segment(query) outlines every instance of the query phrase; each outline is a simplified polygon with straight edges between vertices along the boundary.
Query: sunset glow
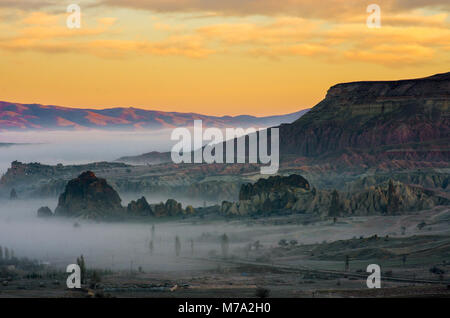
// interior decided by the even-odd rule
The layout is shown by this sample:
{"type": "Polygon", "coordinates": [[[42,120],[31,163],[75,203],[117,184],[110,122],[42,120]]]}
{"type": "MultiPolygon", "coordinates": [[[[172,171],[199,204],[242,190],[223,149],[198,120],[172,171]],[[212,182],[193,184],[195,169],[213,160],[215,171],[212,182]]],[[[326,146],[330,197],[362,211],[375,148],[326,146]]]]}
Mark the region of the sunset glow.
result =
{"type": "Polygon", "coordinates": [[[422,77],[446,71],[441,67],[450,65],[450,33],[449,2],[445,0],[425,1],[380,0],[382,28],[368,29],[366,7],[374,1],[348,0],[330,0],[322,1],[300,0],[279,1],[271,0],[252,1],[170,0],[92,0],[78,1],[82,11],[82,25],[80,29],[70,29],[66,27],[68,1],[25,0],[11,1],[0,0],[0,100],[23,103],[35,103],[85,108],[134,107],[167,111],[194,112],[212,115],[234,115],[241,114],[264,115],[288,113],[311,107],[324,97],[328,88],[336,83],[360,80],[387,80],[422,77]]]}

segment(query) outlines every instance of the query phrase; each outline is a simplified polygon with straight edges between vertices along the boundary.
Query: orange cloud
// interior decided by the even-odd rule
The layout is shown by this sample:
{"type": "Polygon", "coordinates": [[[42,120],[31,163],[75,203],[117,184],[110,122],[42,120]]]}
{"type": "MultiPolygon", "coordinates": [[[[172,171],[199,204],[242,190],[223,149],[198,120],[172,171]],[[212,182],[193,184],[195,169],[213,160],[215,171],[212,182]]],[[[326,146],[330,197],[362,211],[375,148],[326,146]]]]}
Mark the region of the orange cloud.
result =
{"type": "Polygon", "coordinates": [[[403,67],[411,64],[422,63],[425,61],[431,61],[435,53],[433,49],[417,45],[382,45],[366,51],[360,50],[351,50],[344,53],[348,59],[379,64],[399,67],[403,67]]]}
{"type": "MultiPolygon", "coordinates": [[[[320,1],[314,0],[230,0],[223,1],[204,0],[100,0],[97,4],[107,6],[149,10],[157,12],[203,12],[224,15],[246,16],[251,15],[264,15],[268,16],[287,15],[309,18],[324,18],[335,21],[346,17],[350,17],[364,13],[367,6],[374,1],[352,0],[324,0],[320,1]]],[[[406,12],[420,8],[443,8],[448,9],[450,6],[448,0],[377,0],[376,2],[384,11],[393,13],[406,12]]]]}

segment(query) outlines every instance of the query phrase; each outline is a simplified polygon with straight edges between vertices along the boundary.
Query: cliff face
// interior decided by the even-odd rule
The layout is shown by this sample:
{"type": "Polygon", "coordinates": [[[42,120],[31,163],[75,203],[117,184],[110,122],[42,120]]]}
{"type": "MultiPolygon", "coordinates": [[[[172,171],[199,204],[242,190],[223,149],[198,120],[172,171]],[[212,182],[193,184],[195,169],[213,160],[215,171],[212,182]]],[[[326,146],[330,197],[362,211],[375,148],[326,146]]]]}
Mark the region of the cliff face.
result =
{"type": "Polygon", "coordinates": [[[60,195],[57,207],[55,211],[55,215],[60,215],[72,217],[80,217],[90,219],[97,219],[106,216],[113,216],[119,214],[124,210],[121,204],[121,200],[117,192],[107,183],[105,179],[97,178],[93,172],[88,171],[83,173],[78,177],[68,182],[64,192],[60,195]]]}
{"type": "MultiPolygon", "coordinates": [[[[240,215],[286,213],[312,213],[324,216],[338,216],[384,214],[389,215],[432,208],[438,205],[450,205],[450,196],[445,194],[415,186],[406,185],[399,182],[391,181],[364,189],[357,192],[343,192],[312,189],[304,186],[290,186],[279,187],[280,191],[266,191],[261,186],[251,188],[260,190],[248,192],[249,186],[243,186],[241,191],[252,194],[242,196],[243,200],[234,203],[226,201],[222,203],[221,212],[226,215],[240,215]]],[[[278,184],[289,183],[293,176],[278,179],[278,184]]],[[[295,177],[299,180],[300,175],[295,177]]]]}
{"type": "Polygon", "coordinates": [[[450,151],[447,146],[450,136],[450,72],[422,79],[398,81],[376,82],[360,82],[341,84],[332,87],[328,92],[326,98],[305,115],[294,123],[280,126],[280,146],[282,154],[294,154],[309,157],[317,157],[350,149],[373,155],[398,151],[398,157],[402,157],[402,153],[410,151],[406,155],[414,157],[415,153],[432,148],[433,152],[432,160],[448,160],[450,151]],[[433,147],[434,143],[439,146],[433,147]]]}
{"type": "Polygon", "coordinates": [[[299,189],[310,190],[310,186],[308,181],[301,176],[293,174],[287,177],[276,176],[270,177],[267,179],[260,179],[254,184],[245,184],[241,186],[239,197],[239,200],[250,200],[254,196],[263,193],[269,194],[283,192],[281,193],[290,192],[294,192],[299,189]]]}

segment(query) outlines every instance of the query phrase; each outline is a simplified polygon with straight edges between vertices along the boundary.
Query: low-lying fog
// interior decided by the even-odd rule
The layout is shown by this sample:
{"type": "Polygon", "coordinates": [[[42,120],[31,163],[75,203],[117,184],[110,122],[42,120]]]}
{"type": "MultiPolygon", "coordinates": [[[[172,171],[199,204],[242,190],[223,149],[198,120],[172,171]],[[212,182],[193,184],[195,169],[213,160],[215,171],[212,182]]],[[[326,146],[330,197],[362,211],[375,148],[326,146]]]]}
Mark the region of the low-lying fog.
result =
{"type": "Polygon", "coordinates": [[[158,151],[162,152],[169,151],[175,142],[170,140],[171,130],[145,131],[96,131],[58,131],[36,132],[2,132],[0,135],[0,143],[23,143],[26,145],[16,145],[8,147],[0,147],[0,173],[4,173],[12,161],[16,160],[27,163],[30,162],[39,162],[45,164],[80,164],[101,161],[112,161],[123,156],[131,156],[138,155],[152,151],[158,151]]]}
{"type": "MultiPolygon", "coordinates": [[[[211,269],[217,268],[217,264],[207,261],[190,259],[192,257],[205,259],[212,255],[221,256],[221,245],[220,236],[226,233],[230,241],[230,254],[243,256],[243,247],[258,240],[265,247],[276,246],[280,239],[297,240],[299,244],[310,244],[362,236],[368,237],[375,234],[395,236],[395,232],[400,233],[400,217],[387,217],[355,218],[343,220],[337,225],[333,225],[331,220],[312,225],[302,225],[297,223],[278,225],[272,221],[257,225],[250,219],[238,219],[228,222],[217,220],[213,221],[203,220],[192,221],[156,222],[153,240],[154,251],[150,254],[150,241],[152,241],[152,223],[98,223],[56,218],[52,219],[41,219],[36,216],[37,207],[48,206],[53,210],[56,206],[56,200],[30,200],[12,201],[6,200],[0,202],[0,245],[14,250],[16,256],[36,259],[63,268],[74,262],[79,255],[83,254],[89,268],[104,268],[116,270],[137,270],[139,266],[146,270],[161,271],[211,269]],[[181,239],[181,257],[175,257],[175,236],[181,239]],[[192,256],[191,241],[194,240],[194,253],[192,256]],[[73,226],[78,222],[80,226],[73,226]]],[[[415,228],[416,222],[410,227],[415,228]]]]}
{"type": "Polygon", "coordinates": [[[48,206],[53,210],[57,203],[53,200],[29,200],[27,201],[0,201],[0,245],[12,249],[17,257],[26,257],[36,259],[62,268],[74,262],[79,255],[83,254],[89,267],[115,269],[128,269],[132,266],[135,271],[139,266],[147,270],[172,270],[204,268],[201,262],[192,262],[182,257],[192,257],[191,240],[194,240],[194,256],[199,257],[206,257],[211,250],[220,255],[221,246],[218,237],[231,228],[225,224],[195,226],[176,222],[170,223],[156,223],[153,238],[154,253],[150,254],[150,242],[152,238],[152,223],[104,223],[86,222],[68,219],[41,219],[36,216],[36,208],[42,206],[48,206]],[[175,236],[180,237],[181,247],[181,258],[175,258],[175,236]]]}

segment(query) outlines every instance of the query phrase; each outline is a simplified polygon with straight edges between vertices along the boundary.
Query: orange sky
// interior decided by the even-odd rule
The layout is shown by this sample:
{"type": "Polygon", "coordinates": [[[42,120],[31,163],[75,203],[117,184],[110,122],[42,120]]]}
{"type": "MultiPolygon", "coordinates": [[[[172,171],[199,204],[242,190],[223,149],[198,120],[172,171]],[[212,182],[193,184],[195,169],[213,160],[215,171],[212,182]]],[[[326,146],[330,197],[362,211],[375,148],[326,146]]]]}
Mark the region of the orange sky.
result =
{"type": "Polygon", "coordinates": [[[68,29],[66,7],[71,1],[32,0],[0,1],[0,100],[25,103],[36,103],[78,107],[102,108],[120,106],[130,106],[168,111],[195,112],[214,115],[234,115],[241,114],[266,115],[294,112],[312,106],[323,98],[329,86],[340,82],[420,77],[449,71],[450,59],[450,25],[448,0],[375,0],[381,7],[381,28],[373,29],[366,27],[367,5],[375,1],[353,0],[258,0],[183,0],[90,0],[78,1],[82,10],[82,29],[68,29]]]}

